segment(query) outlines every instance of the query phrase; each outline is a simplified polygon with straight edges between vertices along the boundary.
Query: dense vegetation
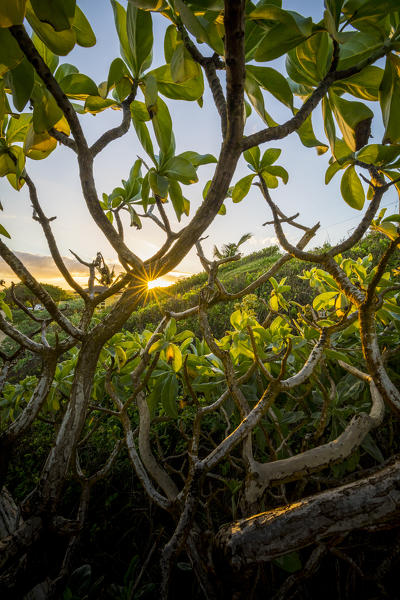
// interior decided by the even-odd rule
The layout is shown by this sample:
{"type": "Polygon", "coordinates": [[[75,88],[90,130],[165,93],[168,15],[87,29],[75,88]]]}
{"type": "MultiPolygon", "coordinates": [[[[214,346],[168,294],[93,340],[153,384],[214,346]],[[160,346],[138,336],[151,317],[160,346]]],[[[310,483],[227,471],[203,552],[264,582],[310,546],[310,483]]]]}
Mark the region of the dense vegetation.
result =
{"type": "Polygon", "coordinates": [[[6,598],[211,598],[315,598],[324,585],[326,598],[396,597],[395,575],[399,560],[400,466],[398,459],[400,316],[398,275],[399,213],[387,215],[381,205],[387,191],[400,188],[400,131],[398,117],[400,90],[400,17],[398,0],[327,0],[320,23],[281,7],[281,2],[129,0],[127,8],[111,0],[122,55],[109,66],[107,80],[98,85],[71,64],[59,61],[77,44],[87,48],[97,42],[90,24],[75,1],[0,3],[0,175],[29,198],[56,267],[80,299],[70,300],[40,283],[1,238],[0,255],[23,284],[0,296],[2,342],[0,458],[0,591],[6,598]],[[88,286],[84,289],[68,271],[30,171],[60,143],[77,156],[83,197],[93,220],[117,254],[123,271],[117,278],[99,250],[91,263],[72,253],[88,269],[88,286]],[[277,162],[282,152],[270,143],[297,132],[304,146],[331,155],[325,183],[341,173],[341,196],[353,209],[367,208],[352,233],[337,244],[307,250],[320,225],[304,226],[298,214],[288,217],[274,199],[274,190],[290,176],[277,162]],[[253,184],[265,201],[281,249],[271,247],[241,259],[237,252],[245,238],[214,249],[214,257],[205,256],[201,237],[217,214],[227,214],[227,200],[243,202],[253,184]],[[202,102],[206,78],[221,124],[222,145],[218,158],[191,149],[177,155],[169,102],[202,102]],[[93,172],[94,158],[132,126],[141,154],[120,186],[98,198],[93,172]],[[148,291],[147,282],[174,269],[193,246],[205,270],[162,293],[148,291]],[[149,219],[161,229],[165,239],[151,259],[143,260],[126,244],[125,227],[144,228],[149,219]],[[85,116],[113,108],[122,112],[121,124],[105,132],[90,147],[84,134],[85,116]],[[169,20],[164,41],[165,65],[152,69],[153,11],[169,20]],[[215,165],[214,177],[205,183],[201,205],[192,217],[188,186],[197,183],[204,164],[215,165]],[[265,109],[268,91],[288,110],[288,121],[278,125],[265,109]],[[325,142],[314,136],[311,118],[321,103],[325,142]],[[266,128],[246,136],[246,120],[254,109],[266,128]],[[382,143],[369,144],[372,119],[384,130],[382,143]],[[287,77],[265,63],[285,55],[287,77]],[[250,173],[238,180],[234,174],[243,154],[250,173]],[[284,226],[302,232],[298,243],[289,242],[284,226]],[[169,210],[185,225],[178,231],[172,230],[169,210]],[[119,292],[118,300],[103,311],[100,304],[119,292]]]}

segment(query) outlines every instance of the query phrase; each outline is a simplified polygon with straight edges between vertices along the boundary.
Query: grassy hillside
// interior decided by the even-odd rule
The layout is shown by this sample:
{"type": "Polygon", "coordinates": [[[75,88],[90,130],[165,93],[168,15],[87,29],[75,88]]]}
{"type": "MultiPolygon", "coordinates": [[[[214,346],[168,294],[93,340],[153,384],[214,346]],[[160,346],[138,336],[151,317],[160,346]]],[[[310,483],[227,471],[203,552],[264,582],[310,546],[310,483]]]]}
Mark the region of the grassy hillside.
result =
{"type": "MultiPolygon", "coordinates": [[[[205,272],[201,272],[185,279],[167,288],[156,288],[153,298],[150,296],[146,304],[135,311],[127,322],[125,328],[131,331],[146,328],[153,329],[162,317],[164,310],[182,311],[197,304],[198,292],[207,281],[207,276],[205,272]]],[[[243,257],[239,261],[228,263],[220,267],[218,276],[228,291],[234,293],[244,288],[268,270],[282,254],[277,246],[271,246],[243,257]]],[[[299,278],[303,270],[311,267],[310,263],[306,263],[293,259],[282,267],[276,277],[279,280],[286,276],[287,282],[292,287],[287,298],[306,305],[312,298],[309,283],[299,278]]],[[[372,233],[366,237],[346,255],[352,258],[362,257],[370,253],[376,258],[380,256],[388,243],[380,234],[372,233]]],[[[210,323],[216,336],[222,335],[229,324],[229,316],[236,304],[231,302],[213,306],[209,312],[210,323]]],[[[268,282],[263,284],[254,292],[257,297],[268,300],[272,285],[268,282]]],[[[185,322],[184,328],[190,328],[198,334],[197,318],[191,318],[185,322]]],[[[254,307],[261,320],[267,311],[261,299],[254,307]]]]}

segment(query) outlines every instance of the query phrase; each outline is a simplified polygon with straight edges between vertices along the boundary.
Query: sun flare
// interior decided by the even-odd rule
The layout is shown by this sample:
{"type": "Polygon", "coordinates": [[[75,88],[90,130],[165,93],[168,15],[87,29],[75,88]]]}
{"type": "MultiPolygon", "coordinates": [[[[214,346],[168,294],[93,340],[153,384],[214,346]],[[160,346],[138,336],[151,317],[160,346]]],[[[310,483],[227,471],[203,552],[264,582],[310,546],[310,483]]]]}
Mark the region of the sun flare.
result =
{"type": "Polygon", "coordinates": [[[147,284],[147,288],[150,289],[161,287],[167,287],[173,284],[174,283],[173,281],[169,281],[160,277],[153,280],[148,281],[147,284]]]}

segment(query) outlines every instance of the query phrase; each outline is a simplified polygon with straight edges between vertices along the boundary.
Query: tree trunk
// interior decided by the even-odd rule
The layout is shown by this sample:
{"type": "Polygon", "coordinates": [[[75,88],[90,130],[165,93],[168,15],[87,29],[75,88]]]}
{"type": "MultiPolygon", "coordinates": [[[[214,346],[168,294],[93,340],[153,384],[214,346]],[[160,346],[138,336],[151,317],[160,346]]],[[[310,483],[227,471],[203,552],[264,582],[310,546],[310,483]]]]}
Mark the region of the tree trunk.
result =
{"type": "Polygon", "coordinates": [[[332,536],[340,536],[359,529],[375,530],[384,527],[390,528],[398,524],[400,516],[400,461],[369,477],[317,495],[230,524],[222,527],[216,537],[216,554],[218,562],[231,567],[235,572],[262,563],[321,541],[332,536]]]}

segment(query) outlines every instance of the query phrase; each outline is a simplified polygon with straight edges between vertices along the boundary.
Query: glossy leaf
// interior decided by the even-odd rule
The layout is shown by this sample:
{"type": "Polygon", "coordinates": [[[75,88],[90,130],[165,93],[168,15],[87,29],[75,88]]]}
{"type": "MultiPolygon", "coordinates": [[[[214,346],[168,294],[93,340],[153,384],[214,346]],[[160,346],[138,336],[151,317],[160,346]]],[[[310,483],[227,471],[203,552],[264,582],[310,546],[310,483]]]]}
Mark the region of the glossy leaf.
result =
{"type": "Polygon", "coordinates": [[[72,50],[76,42],[76,36],[75,32],[72,28],[57,32],[54,30],[52,26],[39,20],[28,3],[26,14],[27,19],[34,31],[44,44],[55,54],[65,56],[72,50]]]}
{"type": "Polygon", "coordinates": [[[67,96],[76,99],[83,100],[87,98],[87,96],[98,96],[98,89],[96,84],[86,75],[79,73],[75,73],[66,76],[61,80],[60,85],[61,88],[67,96]]]}
{"type": "Polygon", "coordinates": [[[127,19],[126,24],[128,41],[133,61],[133,73],[136,78],[151,65],[152,57],[153,38],[152,23],[152,18],[150,13],[139,9],[130,3],[127,9],[127,19]]]}
{"type": "Polygon", "coordinates": [[[11,144],[17,142],[23,142],[30,126],[32,121],[32,115],[29,113],[22,113],[17,117],[11,118],[8,125],[6,135],[7,144],[11,144]]]}
{"type": "Polygon", "coordinates": [[[57,146],[57,141],[46,132],[42,133],[36,133],[32,125],[28,131],[24,145],[24,152],[30,159],[39,160],[46,158],[57,146]]]}
{"type": "Polygon", "coordinates": [[[34,71],[32,66],[25,57],[24,60],[13,69],[9,71],[5,74],[6,81],[11,90],[13,97],[13,102],[15,107],[18,111],[22,111],[26,105],[31,95],[34,82],[34,71]]]}
{"type": "Polygon", "coordinates": [[[341,181],[341,193],[344,200],[353,208],[360,211],[364,206],[365,198],[364,190],[360,180],[355,170],[354,166],[349,166],[346,170],[341,181]]]}
{"type": "Polygon", "coordinates": [[[250,148],[243,153],[244,158],[254,169],[256,172],[259,168],[260,160],[260,148],[257,146],[253,146],[255,147],[250,148]]]}
{"type": "Polygon", "coordinates": [[[276,98],[291,109],[293,106],[293,94],[286,79],[277,70],[267,67],[262,67],[250,65],[246,65],[246,71],[251,73],[256,82],[264,89],[271,93],[276,98]]]}
{"type": "Polygon", "coordinates": [[[195,168],[193,166],[189,161],[181,157],[174,157],[168,161],[163,170],[168,177],[179,181],[184,184],[188,185],[194,183],[198,181],[198,179],[195,168]]]}
{"type": "Polygon", "coordinates": [[[41,21],[50,24],[56,32],[62,31],[70,28],[73,17],[74,17],[76,1],[74,0],[29,0],[37,18],[41,21]]]}
{"type": "Polygon", "coordinates": [[[206,154],[202,155],[194,151],[187,151],[180,154],[179,156],[187,160],[196,167],[203,165],[212,163],[216,163],[217,161],[216,157],[210,154],[206,154]]]}
{"type": "Polygon", "coordinates": [[[182,43],[178,44],[172,55],[170,65],[171,75],[175,83],[183,82],[189,79],[196,77],[198,74],[198,65],[193,60],[182,43]]]}
{"type": "Polygon", "coordinates": [[[129,71],[121,58],[117,58],[112,61],[110,66],[107,81],[107,93],[111,89],[117,84],[125,77],[129,77],[130,75],[129,71]]]}
{"type": "Polygon", "coordinates": [[[74,18],[72,22],[72,28],[75,33],[76,39],[77,44],[83,47],[93,47],[96,43],[96,37],[89,22],[79,6],[76,6],[74,18]]]}
{"type": "Polygon", "coordinates": [[[241,202],[248,193],[250,189],[253,179],[255,175],[254,174],[250,174],[239,180],[235,185],[232,192],[232,201],[235,203],[241,202]]]}
{"type": "Polygon", "coordinates": [[[113,9],[115,25],[120,43],[121,56],[133,71],[135,70],[135,61],[130,47],[127,30],[127,15],[125,10],[120,3],[115,0],[111,0],[111,4],[113,9]]]}
{"type": "Polygon", "coordinates": [[[353,101],[349,101],[342,98],[331,92],[329,97],[331,106],[337,122],[346,143],[352,151],[357,151],[367,144],[370,136],[371,126],[371,122],[373,117],[373,113],[369,107],[362,103],[353,101]]]}
{"type": "Polygon", "coordinates": [[[260,165],[262,170],[266,167],[273,164],[278,159],[281,154],[282,150],[277,148],[268,148],[264,153],[261,160],[261,165],[260,165]]]}
{"type": "Polygon", "coordinates": [[[365,147],[357,153],[356,157],[357,159],[366,163],[371,163],[377,166],[387,165],[394,161],[400,154],[400,146],[386,146],[378,144],[372,144],[365,147]]]}
{"type": "Polygon", "coordinates": [[[192,101],[199,99],[204,94],[204,82],[200,67],[198,66],[196,77],[178,83],[174,81],[171,72],[170,65],[164,65],[150,72],[154,76],[157,81],[159,92],[169,98],[174,99],[178,99],[192,101]]]}
{"type": "Polygon", "coordinates": [[[286,184],[287,184],[289,177],[289,175],[287,171],[281,166],[276,165],[272,165],[267,167],[263,169],[263,172],[267,171],[270,175],[281,178],[285,185],[286,184]]]}
{"type": "Polygon", "coordinates": [[[379,98],[379,90],[384,72],[383,69],[376,66],[366,66],[361,72],[356,74],[341,81],[336,82],[332,88],[335,93],[348,93],[358,98],[370,101],[377,101],[379,98]]]}
{"type": "Polygon", "coordinates": [[[200,42],[208,42],[208,38],[207,33],[201,23],[197,18],[189,7],[181,0],[174,0],[175,10],[179,13],[183,23],[190,33],[200,42]]]}
{"type": "Polygon", "coordinates": [[[172,128],[172,122],[168,108],[161,98],[158,98],[157,103],[157,110],[152,118],[152,122],[156,138],[161,151],[162,151],[164,157],[167,158],[174,154],[175,146],[175,140],[172,128]]]}
{"type": "Polygon", "coordinates": [[[400,141],[400,121],[398,116],[400,109],[400,58],[396,55],[391,53],[387,56],[386,61],[384,75],[382,79],[379,94],[379,98],[385,130],[382,143],[396,143],[400,141]]]}
{"type": "Polygon", "coordinates": [[[10,69],[14,69],[23,60],[24,56],[18,44],[7,28],[0,28],[0,77],[10,69]]]}
{"type": "Polygon", "coordinates": [[[24,19],[25,13],[26,0],[3,0],[0,4],[0,28],[6,28],[10,27],[14,25],[21,25],[24,19]]]}
{"type": "Polygon", "coordinates": [[[166,199],[168,192],[168,187],[169,183],[167,178],[159,174],[153,169],[149,171],[149,181],[150,187],[155,195],[159,196],[162,199],[166,199]]]}
{"type": "Polygon", "coordinates": [[[177,180],[169,179],[169,195],[177,217],[179,222],[180,222],[183,213],[188,214],[188,212],[186,212],[185,199],[184,199],[180,185],[177,180]]]}
{"type": "Polygon", "coordinates": [[[379,34],[374,34],[363,32],[349,32],[347,35],[347,41],[340,46],[340,58],[338,66],[339,70],[347,69],[356,65],[369,56],[382,45],[382,41],[379,38],[379,34]]]}
{"type": "Polygon", "coordinates": [[[63,114],[51,93],[43,86],[35,85],[32,94],[32,99],[34,108],[33,115],[33,126],[36,133],[41,133],[50,129],[56,123],[60,120],[63,114]]]}
{"type": "Polygon", "coordinates": [[[322,142],[317,139],[314,133],[312,123],[312,116],[310,115],[303,123],[296,132],[299,136],[302,143],[305,147],[316,147],[318,154],[322,154],[328,150],[328,146],[322,142]]]}

